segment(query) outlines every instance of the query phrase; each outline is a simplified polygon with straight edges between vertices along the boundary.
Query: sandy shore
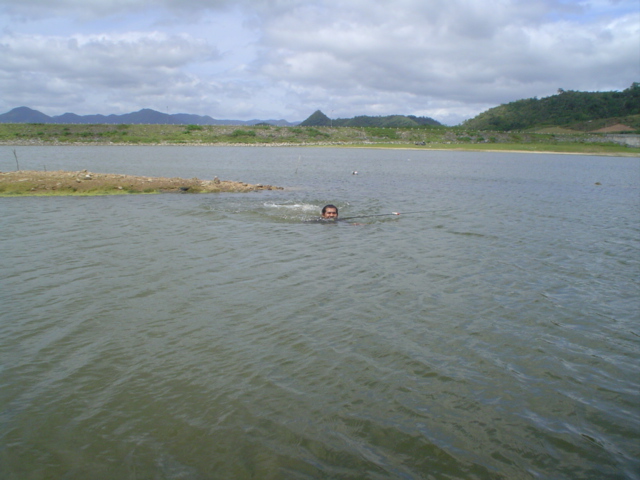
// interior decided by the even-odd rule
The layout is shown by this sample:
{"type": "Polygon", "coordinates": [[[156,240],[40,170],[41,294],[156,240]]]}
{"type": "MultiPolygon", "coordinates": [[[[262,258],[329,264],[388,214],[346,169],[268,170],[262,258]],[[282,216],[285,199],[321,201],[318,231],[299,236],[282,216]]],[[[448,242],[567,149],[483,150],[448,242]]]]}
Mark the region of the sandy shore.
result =
{"type": "Polygon", "coordinates": [[[90,195],[140,193],[208,193],[231,192],[250,192],[254,191],[283,189],[275,186],[222,180],[216,178],[212,180],[154,177],[98,173],[93,173],[86,170],[76,172],[62,171],[26,171],[0,172],[0,195],[90,195]]]}

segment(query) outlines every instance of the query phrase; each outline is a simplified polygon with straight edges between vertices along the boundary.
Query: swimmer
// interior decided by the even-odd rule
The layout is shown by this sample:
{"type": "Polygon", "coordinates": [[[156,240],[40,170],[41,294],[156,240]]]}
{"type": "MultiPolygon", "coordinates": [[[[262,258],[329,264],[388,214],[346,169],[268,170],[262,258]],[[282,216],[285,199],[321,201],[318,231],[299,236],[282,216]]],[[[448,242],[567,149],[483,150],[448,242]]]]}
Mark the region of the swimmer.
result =
{"type": "Polygon", "coordinates": [[[326,219],[337,220],[338,216],[338,208],[335,206],[330,204],[323,207],[321,215],[323,219],[326,219]]]}

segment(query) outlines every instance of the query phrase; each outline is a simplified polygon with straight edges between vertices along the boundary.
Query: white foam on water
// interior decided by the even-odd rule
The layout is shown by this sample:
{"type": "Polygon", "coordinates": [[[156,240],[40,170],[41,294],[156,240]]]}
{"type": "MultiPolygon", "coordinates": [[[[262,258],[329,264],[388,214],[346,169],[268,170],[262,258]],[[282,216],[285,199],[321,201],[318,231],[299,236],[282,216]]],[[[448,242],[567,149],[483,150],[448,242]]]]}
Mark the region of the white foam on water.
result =
{"type": "Polygon", "coordinates": [[[322,208],[316,205],[308,204],[291,204],[287,205],[281,204],[265,203],[264,206],[266,207],[273,208],[294,210],[298,210],[302,212],[310,212],[308,211],[318,212],[322,208]]]}

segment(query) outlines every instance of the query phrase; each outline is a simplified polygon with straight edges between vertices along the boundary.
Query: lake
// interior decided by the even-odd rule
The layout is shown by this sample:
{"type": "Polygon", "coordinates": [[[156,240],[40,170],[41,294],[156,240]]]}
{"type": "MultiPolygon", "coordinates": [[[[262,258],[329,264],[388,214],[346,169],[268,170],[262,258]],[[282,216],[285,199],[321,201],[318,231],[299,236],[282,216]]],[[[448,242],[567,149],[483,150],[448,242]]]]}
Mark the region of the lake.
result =
{"type": "Polygon", "coordinates": [[[273,147],[35,147],[0,147],[0,171],[15,170],[14,148],[22,169],[73,170],[141,175],[212,178],[278,185],[286,190],[234,194],[0,198],[0,238],[2,273],[0,286],[0,476],[4,479],[552,479],[640,479],[640,158],[448,151],[273,147]],[[359,216],[351,221],[315,222],[322,205],[335,203],[342,217],[359,216]]]}

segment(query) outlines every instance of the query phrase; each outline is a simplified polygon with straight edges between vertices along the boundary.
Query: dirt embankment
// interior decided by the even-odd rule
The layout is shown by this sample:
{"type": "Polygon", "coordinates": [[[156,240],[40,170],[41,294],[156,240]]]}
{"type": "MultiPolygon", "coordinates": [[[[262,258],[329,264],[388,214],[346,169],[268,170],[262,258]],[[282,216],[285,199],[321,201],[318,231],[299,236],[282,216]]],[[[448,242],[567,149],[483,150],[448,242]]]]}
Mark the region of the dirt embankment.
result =
{"type": "Polygon", "coordinates": [[[212,180],[154,177],[115,174],[93,173],[86,170],[76,172],[60,171],[47,172],[43,171],[28,171],[0,172],[0,194],[9,195],[58,195],[138,193],[198,193],[243,192],[283,189],[275,186],[220,180],[216,177],[212,180]]]}
{"type": "Polygon", "coordinates": [[[634,129],[626,125],[622,124],[617,124],[598,129],[593,131],[593,133],[612,133],[621,132],[634,131],[634,129]]]}

